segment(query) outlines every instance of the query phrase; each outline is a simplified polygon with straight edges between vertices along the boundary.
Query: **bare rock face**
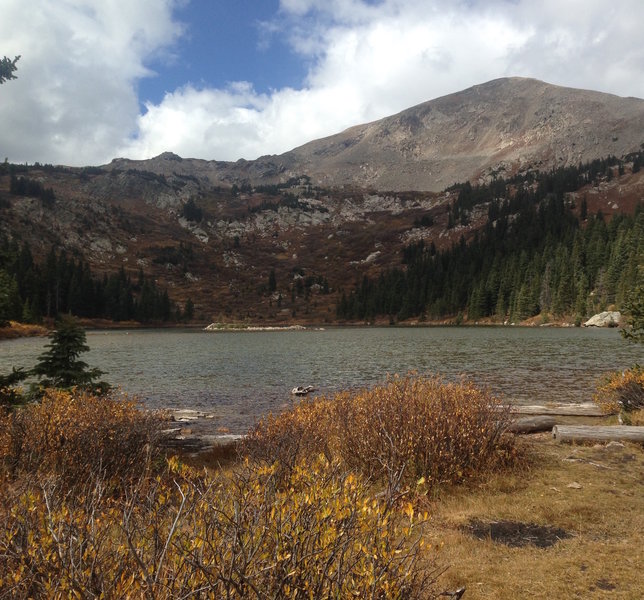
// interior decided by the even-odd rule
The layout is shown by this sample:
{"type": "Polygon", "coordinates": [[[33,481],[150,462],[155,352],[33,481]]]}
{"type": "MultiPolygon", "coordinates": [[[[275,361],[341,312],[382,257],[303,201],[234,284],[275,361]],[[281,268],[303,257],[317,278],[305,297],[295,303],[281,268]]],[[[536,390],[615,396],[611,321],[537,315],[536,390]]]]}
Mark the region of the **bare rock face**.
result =
{"type": "Polygon", "coordinates": [[[506,78],[496,80],[410,108],[396,115],[371,123],[354,127],[336,135],[309,143],[283,155],[318,183],[328,185],[348,184],[400,191],[407,189],[438,191],[464,179],[476,180],[492,173],[509,174],[528,167],[543,169],[575,164],[610,154],[620,156],[639,149],[644,140],[644,100],[555,86],[532,79],[506,78]]]}
{"type": "Polygon", "coordinates": [[[384,119],[350,128],[338,134],[311,142],[278,156],[264,156],[257,159],[228,162],[185,159],[168,152],[149,160],[115,159],[106,169],[147,171],[176,179],[228,186],[248,182],[254,185],[285,182],[294,176],[308,175],[314,184],[327,187],[350,186],[391,191],[440,191],[463,180],[482,181],[494,174],[508,175],[527,168],[543,169],[571,165],[609,155],[621,156],[639,149],[644,140],[644,100],[551,85],[537,80],[516,77],[499,79],[421,104],[384,119]]]}

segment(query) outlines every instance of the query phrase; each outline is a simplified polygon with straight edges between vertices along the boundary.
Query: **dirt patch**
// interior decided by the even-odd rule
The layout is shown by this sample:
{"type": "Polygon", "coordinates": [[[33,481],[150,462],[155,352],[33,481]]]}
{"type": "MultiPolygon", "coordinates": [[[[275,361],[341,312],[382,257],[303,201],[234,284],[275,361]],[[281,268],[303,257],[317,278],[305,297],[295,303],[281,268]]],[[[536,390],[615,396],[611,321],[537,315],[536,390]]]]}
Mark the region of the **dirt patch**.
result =
{"type": "Polygon", "coordinates": [[[546,548],[552,546],[561,540],[572,537],[569,533],[560,528],[506,520],[487,522],[474,519],[461,529],[481,540],[487,539],[513,547],[520,547],[531,545],[541,548],[546,548]]]}
{"type": "MultiPolygon", "coordinates": [[[[616,590],[616,585],[613,583],[605,579],[600,579],[595,582],[595,587],[600,590],[605,591],[612,591],[616,590]]],[[[592,592],[594,589],[592,586],[590,589],[592,592]]]]}

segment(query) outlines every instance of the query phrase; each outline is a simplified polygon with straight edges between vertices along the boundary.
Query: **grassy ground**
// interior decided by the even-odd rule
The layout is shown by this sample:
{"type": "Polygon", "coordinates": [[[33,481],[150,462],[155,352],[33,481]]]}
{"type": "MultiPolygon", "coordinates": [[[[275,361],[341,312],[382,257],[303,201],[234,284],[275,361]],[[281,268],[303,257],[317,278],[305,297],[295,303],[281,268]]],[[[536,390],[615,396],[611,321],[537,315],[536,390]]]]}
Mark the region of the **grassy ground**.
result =
{"type": "MultiPolygon", "coordinates": [[[[547,433],[529,438],[535,457],[531,467],[520,472],[493,477],[483,484],[446,490],[431,504],[432,520],[431,541],[439,550],[439,562],[450,567],[441,579],[445,589],[467,588],[464,597],[468,600],[484,599],[551,598],[641,598],[644,582],[644,447],[635,445],[605,445],[573,446],[554,442],[547,433]],[[480,540],[473,536],[468,525],[475,520],[486,522],[508,521],[560,528],[571,536],[547,548],[539,548],[531,543],[521,547],[512,547],[489,538],[480,540]]],[[[522,534],[507,525],[504,532],[515,542],[522,534]]]]}
{"type": "MultiPolygon", "coordinates": [[[[517,471],[489,477],[485,482],[442,489],[423,506],[431,515],[428,539],[437,555],[438,564],[448,568],[440,578],[438,590],[452,590],[467,587],[462,600],[544,598],[605,598],[631,600],[642,597],[644,583],[644,446],[632,444],[569,445],[554,441],[549,432],[525,437],[530,464],[517,471]],[[504,526],[493,534],[503,539],[492,540],[489,533],[478,539],[473,533],[471,523],[478,525],[496,523],[504,526]],[[537,525],[548,529],[522,531],[522,525],[537,525]],[[553,545],[541,549],[534,543],[554,541],[553,545]]],[[[220,449],[207,459],[203,454],[197,462],[212,468],[230,463],[234,456],[230,449],[220,449]]]]}

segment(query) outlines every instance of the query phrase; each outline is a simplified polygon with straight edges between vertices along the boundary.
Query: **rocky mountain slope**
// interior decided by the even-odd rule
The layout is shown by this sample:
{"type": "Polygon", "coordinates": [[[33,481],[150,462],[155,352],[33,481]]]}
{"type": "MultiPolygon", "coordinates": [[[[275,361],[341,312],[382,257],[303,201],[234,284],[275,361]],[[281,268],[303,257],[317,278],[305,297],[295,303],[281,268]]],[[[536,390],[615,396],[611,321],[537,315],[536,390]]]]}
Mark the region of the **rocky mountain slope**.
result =
{"type": "Polygon", "coordinates": [[[370,123],[356,126],[338,134],[311,142],[279,156],[265,156],[253,161],[240,160],[234,163],[185,159],[169,154],[145,161],[116,160],[106,168],[130,169],[134,168],[165,174],[177,173],[204,178],[214,185],[278,183],[300,175],[308,175],[314,184],[329,187],[348,185],[387,191],[440,191],[457,182],[466,180],[479,181],[493,173],[511,174],[528,167],[540,169],[572,165],[610,154],[620,156],[639,149],[644,140],[644,100],[556,86],[532,79],[505,77],[409,108],[396,115],[370,123]]]}
{"type": "MultiPolygon", "coordinates": [[[[103,167],[75,168],[0,164],[0,253],[3,240],[28,243],[36,260],[43,262],[52,248],[86,261],[97,276],[123,270],[134,280],[142,269],[182,307],[189,297],[195,304],[195,317],[202,322],[240,320],[275,323],[335,321],[338,299],[366,276],[373,277],[391,267],[400,267],[404,245],[421,240],[439,250],[473,238],[487,222],[490,199],[466,207],[456,219],[454,211],[459,189],[444,190],[453,182],[490,180],[494,174],[507,177],[518,171],[530,172],[639,150],[644,138],[644,101],[551,86],[534,80],[502,79],[420,105],[394,116],[310,143],[283,155],[230,163],[182,158],[168,152],[148,161],[115,160],[103,167]],[[17,179],[29,180],[33,189],[52,189],[50,196],[11,191],[17,179]]],[[[644,171],[635,169],[632,157],[619,164],[604,164],[583,189],[568,196],[567,202],[579,215],[582,197],[588,214],[632,213],[644,199],[644,171]]]]}

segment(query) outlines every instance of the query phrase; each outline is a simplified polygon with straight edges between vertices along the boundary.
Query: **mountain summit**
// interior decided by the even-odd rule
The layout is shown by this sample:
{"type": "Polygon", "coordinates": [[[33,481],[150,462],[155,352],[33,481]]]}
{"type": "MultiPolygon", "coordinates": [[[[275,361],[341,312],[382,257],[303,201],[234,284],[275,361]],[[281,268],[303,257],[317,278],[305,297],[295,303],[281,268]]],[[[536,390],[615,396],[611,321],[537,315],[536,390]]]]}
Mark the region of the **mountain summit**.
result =
{"type": "Polygon", "coordinates": [[[252,161],[221,162],[186,159],[178,163],[179,157],[168,153],[147,161],[116,160],[112,164],[119,167],[136,168],[167,174],[179,171],[189,174],[208,177],[213,184],[280,183],[299,175],[308,175],[313,183],[324,186],[354,186],[379,190],[439,191],[457,182],[468,179],[475,181],[497,172],[508,174],[527,168],[547,169],[570,165],[609,155],[619,156],[638,150],[644,139],[644,100],[551,85],[534,79],[513,77],[498,79],[412,107],[390,117],[350,128],[338,134],[310,142],[281,155],[265,156],[252,161]]]}
{"type": "Polygon", "coordinates": [[[327,185],[349,184],[395,190],[407,189],[437,191],[464,179],[475,179],[492,171],[512,171],[530,166],[541,169],[568,165],[610,154],[619,156],[638,149],[644,140],[644,100],[619,97],[602,93],[554,86],[534,79],[505,77],[418,105],[393,116],[351,128],[337,135],[309,143],[284,155],[295,162],[300,170],[327,185]]]}

